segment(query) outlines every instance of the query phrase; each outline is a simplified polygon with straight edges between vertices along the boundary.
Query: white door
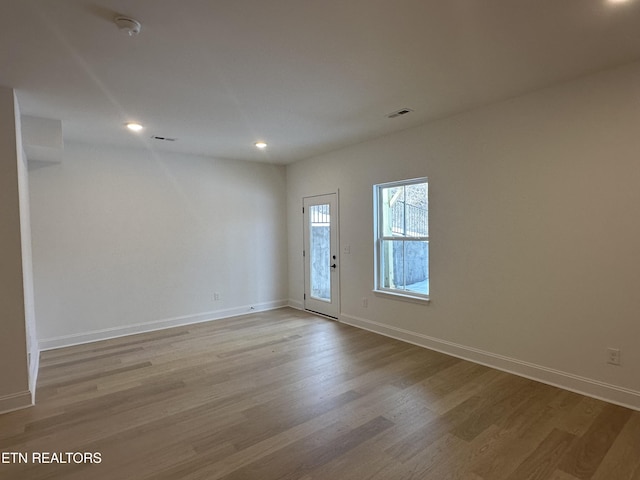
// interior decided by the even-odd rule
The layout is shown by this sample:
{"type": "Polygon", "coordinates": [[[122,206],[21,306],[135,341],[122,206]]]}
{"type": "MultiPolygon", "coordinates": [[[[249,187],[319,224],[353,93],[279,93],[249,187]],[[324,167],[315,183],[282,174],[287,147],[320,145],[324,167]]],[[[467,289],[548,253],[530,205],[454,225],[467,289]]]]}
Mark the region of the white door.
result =
{"type": "Polygon", "coordinates": [[[338,210],[336,193],[303,198],[304,246],[303,250],[305,275],[304,296],[304,309],[335,318],[339,315],[339,266],[337,234],[338,222],[338,210]]]}

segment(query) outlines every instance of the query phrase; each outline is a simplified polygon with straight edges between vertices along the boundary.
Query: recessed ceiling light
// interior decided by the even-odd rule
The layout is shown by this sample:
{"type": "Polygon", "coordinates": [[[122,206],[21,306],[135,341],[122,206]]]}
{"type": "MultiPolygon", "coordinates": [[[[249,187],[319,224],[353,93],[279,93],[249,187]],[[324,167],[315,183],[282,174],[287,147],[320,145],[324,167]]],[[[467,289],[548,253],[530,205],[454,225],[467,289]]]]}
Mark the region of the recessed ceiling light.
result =
{"type": "Polygon", "coordinates": [[[263,142],[257,142],[256,141],[255,146],[260,149],[265,149],[267,147],[267,143],[263,142]]]}
{"type": "Polygon", "coordinates": [[[143,126],[137,123],[136,123],[131,122],[126,124],[127,128],[135,132],[141,131],[143,128],[143,126]]]}

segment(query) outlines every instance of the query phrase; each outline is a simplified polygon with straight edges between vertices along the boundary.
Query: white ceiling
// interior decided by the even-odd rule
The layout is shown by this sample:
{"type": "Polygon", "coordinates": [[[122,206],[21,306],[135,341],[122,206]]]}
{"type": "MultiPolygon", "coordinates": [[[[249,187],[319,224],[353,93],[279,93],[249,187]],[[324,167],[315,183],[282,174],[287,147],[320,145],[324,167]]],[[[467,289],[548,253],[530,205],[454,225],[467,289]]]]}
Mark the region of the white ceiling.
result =
{"type": "Polygon", "coordinates": [[[640,0],[614,4],[607,0],[92,0],[0,0],[0,84],[16,88],[23,114],[62,120],[65,140],[128,146],[134,145],[225,158],[287,163],[530,91],[640,58],[640,0]],[[120,33],[112,20],[117,13],[132,16],[143,24],[141,35],[131,38],[120,33]],[[123,128],[126,121],[138,121],[147,127],[138,135],[123,128]],[[387,120],[386,114],[406,106],[416,111],[406,116],[387,120]],[[150,139],[151,134],[179,138],[175,143],[164,143],[150,139]],[[270,143],[267,151],[258,151],[252,144],[259,139],[270,143]]]}

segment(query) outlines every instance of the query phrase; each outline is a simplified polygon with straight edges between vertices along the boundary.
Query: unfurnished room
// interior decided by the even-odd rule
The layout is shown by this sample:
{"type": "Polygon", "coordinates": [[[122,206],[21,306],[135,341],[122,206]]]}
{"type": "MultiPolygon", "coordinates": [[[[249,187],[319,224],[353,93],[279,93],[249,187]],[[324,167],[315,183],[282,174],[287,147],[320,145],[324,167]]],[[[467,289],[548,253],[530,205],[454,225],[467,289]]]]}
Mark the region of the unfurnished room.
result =
{"type": "Polygon", "coordinates": [[[411,480],[640,480],[640,0],[322,0],[0,0],[0,480],[411,480]]]}

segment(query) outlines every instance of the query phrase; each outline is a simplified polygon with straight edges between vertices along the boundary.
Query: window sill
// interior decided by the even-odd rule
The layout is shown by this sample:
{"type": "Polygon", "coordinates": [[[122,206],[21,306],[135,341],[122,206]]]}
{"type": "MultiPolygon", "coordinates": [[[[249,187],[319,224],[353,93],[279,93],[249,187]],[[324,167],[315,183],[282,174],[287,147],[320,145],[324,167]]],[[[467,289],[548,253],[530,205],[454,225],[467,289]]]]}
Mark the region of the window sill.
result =
{"type": "Polygon", "coordinates": [[[410,302],[422,304],[427,304],[430,302],[430,298],[427,296],[417,296],[384,290],[373,289],[373,293],[377,296],[389,297],[393,299],[410,302]]]}

